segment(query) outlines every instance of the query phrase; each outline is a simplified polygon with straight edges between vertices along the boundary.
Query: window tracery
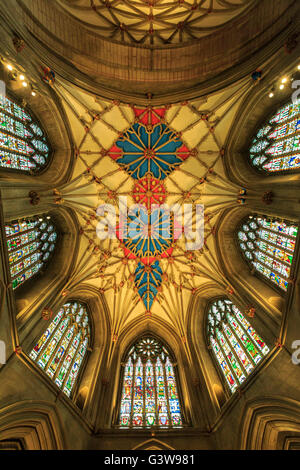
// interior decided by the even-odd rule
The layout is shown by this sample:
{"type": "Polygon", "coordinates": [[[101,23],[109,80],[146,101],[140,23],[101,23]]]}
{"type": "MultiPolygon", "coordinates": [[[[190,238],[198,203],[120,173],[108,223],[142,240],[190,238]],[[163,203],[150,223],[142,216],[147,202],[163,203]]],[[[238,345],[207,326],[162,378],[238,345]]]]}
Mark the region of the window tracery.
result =
{"type": "Polygon", "coordinates": [[[295,171],[299,171],[300,167],[300,103],[294,104],[290,102],[278,110],[269,120],[264,126],[260,128],[250,147],[250,158],[252,165],[260,170],[271,173],[278,172],[295,171]]]}
{"type": "Polygon", "coordinates": [[[45,134],[40,125],[23,106],[21,106],[10,98],[0,95],[0,167],[8,169],[19,170],[24,172],[37,173],[45,167],[49,158],[50,152],[50,147],[45,134]]]}
{"type": "Polygon", "coordinates": [[[123,377],[121,400],[119,424],[121,428],[131,427],[140,428],[144,427],[157,426],[161,428],[170,427],[182,427],[182,416],[178,393],[174,368],[168,351],[162,343],[156,339],[151,337],[146,337],[137,341],[128,354],[123,377]]]}
{"type": "Polygon", "coordinates": [[[238,388],[254,370],[257,365],[269,352],[269,348],[237,307],[228,299],[220,299],[213,302],[209,309],[207,319],[207,334],[209,345],[217,362],[219,368],[230,391],[234,393],[238,388]]]}
{"type": "Polygon", "coordinates": [[[290,222],[273,219],[265,216],[255,215],[248,218],[243,224],[238,233],[238,237],[239,245],[249,264],[259,273],[283,290],[287,291],[289,283],[288,281],[291,275],[291,270],[298,231],[298,227],[294,224],[290,222]]]}
{"type": "Polygon", "coordinates": [[[5,226],[9,259],[10,273],[12,281],[13,290],[17,288],[40,271],[50,259],[54,251],[58,236],[56,229],[52,221],[50,216],[43,215],[29,219],[25,219],[20,221],[14,221],[5,226]]]}
{"type": "Polygon", "coordinates": [[[90,337],[90,328],[89,319],[86,306],[79,302],[75,301],[71,301],[64,304],[32,350],[30,356],[37,364],[66,395],[70,396],[73,390],[86,355],[90,337]]]}

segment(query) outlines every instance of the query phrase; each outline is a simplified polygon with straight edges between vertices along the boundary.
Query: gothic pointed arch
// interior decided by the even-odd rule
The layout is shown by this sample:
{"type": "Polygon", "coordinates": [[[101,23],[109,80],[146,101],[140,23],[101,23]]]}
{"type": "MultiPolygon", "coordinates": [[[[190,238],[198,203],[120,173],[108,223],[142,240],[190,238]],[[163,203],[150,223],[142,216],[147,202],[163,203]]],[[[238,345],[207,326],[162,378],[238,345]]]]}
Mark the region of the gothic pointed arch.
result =
{"type": "Polygon", "coordinates": [[[53,220],[50,215],[42,214],[42,215],[16,220],[6,223],[5,227],[9,264],[10,274],[13,290],[17,289],[27,281],[36,276],[47,267],[55,251],[58,235],[58,231],[53,220]]]}
{"type": "MultiPolygon", "coordinates": [[[[42,335],[32,349],[29,356],[55,384],[59,388],[70,398],[73,394],[85,364],[88,350],[91,344],[91,330],[88,309],[87,305],[76,300],[69,300],[58,311],[42,335]]],[[[44,309],[44,317],[47,319],[51,318],[53,312],[49,309],[44,309]]]]}
{"type": "Polygon", "coordinates": [[[239,436],[240,436],[240,450],[299,450],[300,444],[300,423],[299,402],[293,399],[280,396],[256,398],[247,402],[244,408],[241,420],[239,436]]]}
{"type": "MultiPolygon", "coordinates": [[[[244,305],[251,304],[257,307],[261,307],[257,311],[257,315],[254,320],[262,322],[261,325],[255,324],[259,330],[266,329],[267,333],[265,339],[270,343],[275,340],[278,334],[278,329],[281,321],[283,305],[286,297],[284,290],[276,287],[274,283],[259,275],[247,261],[247,259],[241,251],[238,235],[244,221],[258,214],[246,207],[239,207],[224,211],[219,221],[217,235],[217,243],[216,247],[219,260],[227,280],[228,284],[228,289],[239,293],[243,298],[244,305]]],[[[295,255],[295,267],[297,262],[295,255]]]]}
{"type": "Polygon", "coordinates": [[[61,450],[65,448],[66,444],[63,428],[56,406],[49,402],[38,400],[27,400],[14,403],[4,407],[0,411],[0,449],[15,450],[61,450]]]}
{"type": "Polygon", "coordinates": [[[244,219],[239,228],[237,236],[239,247],[251,270],[284,292],[288,290],[290,281],[293,274],[293,259],[297,241],[298,227],[295,223],[263,215],[253,214],[244,219]]]}
{"type": "Polygon", "coordinates": [[[183,426],[184,422],[182,405],[178,388],[178,376],[176,372],[176,364],[174,356],[167,346],[155,336],[148,334],[138,338],[125,353],[121,374],[119,399],[120,399],[118,423],[121,429],[135,428],[139,429],[152,427],[165,428],[179,428],[183,426]]]}
{"type": "Polygon", "coordinates": [[[207,343],[217,369],[222,377],[227,389],[232,393],[236,391],[268,353],[269,349],[262,337],[258,334],[235,304],[226,298],[220,298],[213,301],[208,305],[206,325],[207,343]]]}
{"type": "Polygon", "coordinates": [[[300,128],[299,124],[300,114],[300,102],[296,102],[290,101],[283,105],[259,127],[252,141],[249,151],[249,156],[251,164],[257,169],[268,174],[294,172],[300,172],[300,128]]]}
{"type": "Polygon", "coordinates": [[[134,447],[133,450],[166,450],[164,451],[171,450],[175,450],[174,448],[162,441],[155,438],[150,438],[152,439],[148,439],[142,443],[134,447]]]}
{"type": "Polygon", "coordinates": [[[297,102],[297,93],[293,89],[293,83],[297,84],[298,76],[298,53],[277,60],[274,64],[274,68],[265,73],[259,87],[253,86],[246,95],[239,107],[235,121],[227,136],[226,155],[224,160],[226,173],[230,179],[240,185],[248,187],[251,183],[251,189],[265,190],[266,186],[275,184],[278,189],[288,182],[297,186],[300,177],[299,166],[299,129],[297,124],[298,120],[299,106],[297,102]],[[285,83],[280,83],[283,78],[287,79],[285,83]]]}
{"type": "Polygon", "coordinates": [[[51,159],[52,151],[49,141],[45,132],[40,123],[29,108],[12,95],[6,96],[0,95],[0,169],[11,170],[34,175],[38,174],[47,167],[51,159]]]}

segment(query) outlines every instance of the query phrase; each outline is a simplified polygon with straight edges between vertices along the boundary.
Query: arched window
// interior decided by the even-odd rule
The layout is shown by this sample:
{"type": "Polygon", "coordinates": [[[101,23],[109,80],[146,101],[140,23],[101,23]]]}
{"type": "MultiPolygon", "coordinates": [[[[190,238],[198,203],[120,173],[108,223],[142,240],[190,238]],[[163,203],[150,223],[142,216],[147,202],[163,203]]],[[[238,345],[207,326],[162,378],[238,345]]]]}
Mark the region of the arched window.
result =
{"type": "Polygon", "coordinates": [[[207,321],[207,336],[210,347],[218,364],[220,370],[225,379],[227,385],[232,393],[239,387],[256,366],[269,351],[268,347],[260,336],[256,332],[237,307],[229,299],[220,299],[213,302],[209,307],[207,321]]]}
{"type": "Polygon", "coordinates": [[[136,342],[129,351],[124,371],[121,400],[119,424],[122,427],[134,427],[139,428],[144,427],[157,426],[162,428],[171,427],[181,427],[182,423],[182,416],[178,393],[174,368],[169,353],[163,344],[155,338],[149,337],[144,337],[136,342]]]}
{"type": "Polygon", "coordinates": [[[7,97],[0,95],[0,167],[27,172],[36,173],[45,167],[50,154],[50,147],[44,132],[36,121],[23,106],[18,105],[15,101],[7,97]]]}
{"type": "Polygon", "coordinates": [[[290,222],[275,220],[265,216],[249,216],[244,222],[238,234],[238,239],[240,247],[251,267],[286,292],[288,288],[288,280],[290,277],[294,251],[298,232],[298,227],[290,222]]]}
{"type": "Polygon", "coordinates": [[[269,120],[258,132],[252,143],[250,150],[250,158],[253,165],[257,168],[271,173],[275,172],[290,171],[299,171],[300,169],[300,104],[294,104],[291,102],[284,106],[274,115],[269,120]]]}
{"type": "Polygon", "coordinates": [[[57,238],[57,234],[53,223],[50,216],[40,216],[20,221],[11,222],[5,226],[7,241],[10,270],[13,290],[17,288],[30,278],[39,272],[49,260],[54,251],[57,238]]]}
{"type": "Polygon", "coordinates": [[[70,396],[82,365],[89,344],[90,332],[89,319],[86,306],[79,302],[71,301],[64,304],[30,353],[30,357],[37,363],[60,389],[68,396],[70,396]]]}

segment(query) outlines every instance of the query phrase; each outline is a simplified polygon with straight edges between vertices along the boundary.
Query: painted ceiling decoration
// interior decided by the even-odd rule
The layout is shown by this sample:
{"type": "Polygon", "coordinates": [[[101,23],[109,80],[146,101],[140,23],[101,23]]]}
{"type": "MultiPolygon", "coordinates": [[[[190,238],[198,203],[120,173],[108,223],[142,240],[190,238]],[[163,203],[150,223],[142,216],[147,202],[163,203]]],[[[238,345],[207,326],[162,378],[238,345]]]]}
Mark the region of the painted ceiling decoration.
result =
{"type": "Polygon", "coordinates": [[[128,237],[123,241],[125,250],[131,254],[131,258],[141,258],[135,271],[135,284],[148,312],[151,307],[161,285],[162,279],[162,270],[157,257],[171,256],[174,239],[174,225],[165,210],[159,207],[150,210],[153,201],[159,206],[161,201],[165,201],[166,191],[163,185],[163,180],[169,176],[190,154],[189,150],[180,139],[180,134],[170,129],[163,121],[166,112],[165,108],[138,109],[133,108],[136,122],[126,132],[122,133],[108,153],[124,171],[138,182],[133,191],[135,201],[141,205],[139,196],[142,192],[142,197],[147,204],[139,209],[137,222],[135,215],[128,215],[127,230],[128,237]],[[141,234],[136,237],[137,225],[141,226],[141,234]],[[149,225],[153,229],[149,237],[148,230],[149,225]],[[162,192],[165,196],[160,196],[162,192]]]}
{"type": "Polygon", "coordinates": [[[86,26],[94,29],[102,36],[114,41],[159,46],[167,44],[177,44],[195,40],[212,33],[229,21],[244,12],[246,8],[256,3],[252,0],[147,0],[57,0],[57,2],[86,26]]]}
{"type": "Polygon", "coordinates": [[[220,93],[196,100],[153,107],[150,102],[144,106],[106,100],[89,94],[58,78],[53,86],[63,105],[73,133],[75,161],[72,180],[64,185],[38,194],[40,201],[72,208],[78,216],[80,240],[77,264],[62,292],[64,297],[82,282],[92,285],[104,296],[111,316],[112,345],[118,340],[118,335],[127,323],[140,316],[162,318],[177,329],[184,342],[186,337],[185,322],[190,298],[208,284],[217,282],[226,292],[233,292],[218,261],[215,246],[216,227],[223,210],[247,203],[247,197],[261,201],[262,195],[251,190],[251,194],[227,180],[223,165],[225,140],[241,100],[253,84],[249,77],[220,93]],[[164,206],[181,205],[188,203],[192,207],[191,224],[194,231],[196,223],[196,205],[204,206],[204,245],[193,250],[187,249],[189,237],[180,227],[180,221],[174,213],[169,220],[164,206]],[[139,204],[138,216],[140,231],[135,230],[136,221],[129,209],[135,204],[139,204]],[[124,198],[127,198],[128,210],[124,216],[123,207],[124,198]]]}

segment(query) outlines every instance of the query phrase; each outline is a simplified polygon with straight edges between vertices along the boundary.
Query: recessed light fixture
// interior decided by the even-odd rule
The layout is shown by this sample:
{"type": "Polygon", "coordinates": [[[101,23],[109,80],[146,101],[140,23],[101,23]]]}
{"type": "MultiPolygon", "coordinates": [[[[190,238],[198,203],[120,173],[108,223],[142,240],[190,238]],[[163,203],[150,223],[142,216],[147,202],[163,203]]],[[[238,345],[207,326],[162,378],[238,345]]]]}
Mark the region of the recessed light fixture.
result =
{"type": "Polygon", "coordinates": [[[7,68],[8,70],[12,71],[13,69],[13,67],[9,64],[8,63],[7,68]]]}
{"type": "Polygon", "coordinates": [[[281,83],[283,84],[287,82],[288,80],[287,76],[286,78],[285,76],[283,79],[282,77],[281,83]]]}
{"type": "Polygon", "coordinates": [[[272,92],[269,93],[269,98],[273,98],[274,97],[274,93],[272,92]]]}
{"type": "Polygon", "coordinates": [[[283,90],[284,88],[284,84],[281,84],[279,88],[281,89],[279,90],[283,90]]]}
{"type": "Polygon", "coordinates": [[[23,81],[22,83],[23,87],[27,87],[27,82],[23,81]]]}
{"type": "Polygon", "coordinates": [[[19,77],[21,81],[24,81],[25,77],[22,73],[19,77]]]}
{"type": "Polygon", "coordinates": [[[34,91],[31,92],[32,96],[36,96],[36,92],[34,91]]]}

